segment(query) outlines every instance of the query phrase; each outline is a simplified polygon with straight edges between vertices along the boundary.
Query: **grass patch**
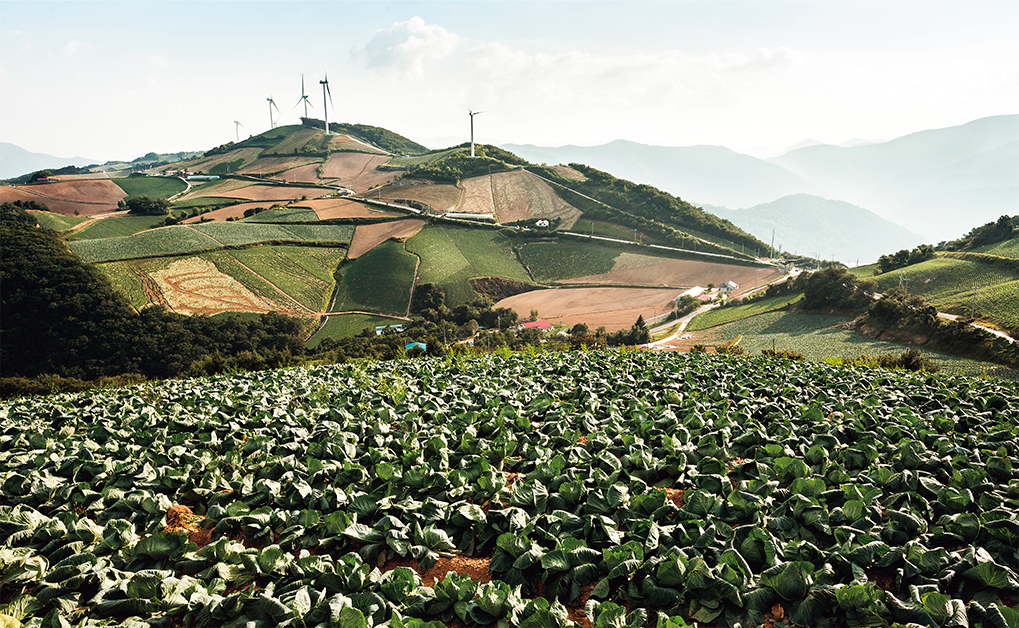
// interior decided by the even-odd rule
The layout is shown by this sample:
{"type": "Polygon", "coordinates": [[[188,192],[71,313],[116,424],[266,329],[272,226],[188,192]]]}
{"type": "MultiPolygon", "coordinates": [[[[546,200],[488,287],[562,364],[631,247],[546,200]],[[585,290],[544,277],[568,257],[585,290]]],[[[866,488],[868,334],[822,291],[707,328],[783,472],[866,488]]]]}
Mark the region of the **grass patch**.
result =
{"type": "Polygon", "coordinates": [[[1019,258],[1019,238],[1012,239],[981,247],[974,249],[974,252],[982,253],[1004,257],[1015,258],[1019,258]]]}
{"type": "Polygon", "coordinates": [[[1014,281],[1019,279],[1019,275],[1003,269],[968,260],[940,257],[875,277],[874,280],[885,290],[898,287],[900,279],[900,272],[905,281],[907,291],[912,294],[918,294],[936,304],[950,301],[968,293],[972,293],[974,287],[989,287],[1014,281]]]}
{"type": "Polygon", "coordinates": [[[268,246],[228,251],[230,255],[306,307],[315,312],[324,311],[331,295],[334,283],[334,272],[346,253],[344,248],[284,246],[268,246]]]}
{"type": "Polygon", "coordinates": [[[530,242],[523,245],[520,250],[520,257],[533,274],[536,281],[549,282],[607,273],[612,269],[621,251],[617,248],[600,246],[593,243],[562,240],[556,242],[530,242]]]}
{"type": "Polygon", "coordinates": [[[1019,330],[1019,280],[990,286],[983,287],[964,295],[956,295],[956,297],[965,296],[965,299],[944,309],[957,314],[986,318],[1006,328],[1013,330],[1019,330]]]}
{"type": "Polygon", "coordinates": [[[366,328],[371,328],[384,325],[405,323],[405,321],[386,317],[361,314],[347,314],[338,316],[329,316],[324,327],[307,341],[308,348],[316,348],[324,340],[328,338],[340,339],[358,334],[366,328]]]}
{"type": "Polygon", "coordinates": [[[42,227],[58,231],[62,231],[70,229],[79,224],[89,219],[89,217],[73,216],[66,216],[59,214],[48,212],[30,212],[30,214],[42,227]]]}
{"type": "Polygon", "coordinates": [[[165,218],[158,216],[118,216],[99,220],[72,235],[73,238],[79,240],[90,240],[128,236],[157,227],[165,218]]]}
{"type": "Polygon", "coordinates": [[[244,222],[259,223],[313,223],[319,221],[318,215],[311,208],[297,207],[296,208],[278,209],[271,209],[258,213],[253,216],[242,219],[244,222]]]}
{"type": "Polygon", "coordinates": [[[867,265],[854,267],[848,269],[848,272],[855,277],[866,280],[870,280],[874,279],[876,271],[878,270],[878,266],[876,263],[867,265]]]}
{"type": "Polygon", "coordinates": [[[443,225],[429,225],[407,241],[407,250],[421,257],[421,267],[419,271],[421,281],[441,285],[446,292],[446,305],[452,308],[476,299],[478,295],[469,282],[470,278],[487,276],[500,277],[526,282],[530,281],[530,277],[515,257],[512,248],[513,241],[495,230],[443,225]]]}
{"type": "Polygon", "coordinates": [[[179,178],[175,177],[129,177],[113,179],[113,182],[128,194],[127,200],[141,196],[146,196],[158,199],[165,199],[187,190],[187,184],[179,178]]]}
{"type": "MultiPolygon", "coordinates": [[[[740,320],[714,329],[703,336],[702,343],[714,345],[743,337],[739,344],[748,354],[757,355],[764,349],[791,350],[804,355],[808,360],[823,361],[830,358],[839,359],[849,359],[865,355],[875,355],[888,353],[900,354],[911,346],[873,339],[854,331],[833,327],[852,320],[846,317],[775,311],[740,320]]],[[[1015,373],[999,366],[920,348],[923,356],[934,361],[945,372],[950,374],[977,375],[1004,372],[1015,373]]]]}
{"type": "MultiPolygon", "coordinates": [[[[634,229],[626,226],[608,222],[583,218],[579,218],[569,231],[591,235],[630,241],[634,241],[634,229]]],[[[652,235],[644,234],[638,229],[640,241],[645,244],[673,245],[652,235]]]]}
{"type": "Polygon", "coordinates": [[[717,326],[780,309],[802,297],[801,292],[790,295],[783,295],[766,299],[756,300],[749,304],[723,308],[717,308],[698,315],[692,319],[687,328],[688,331],[697,331],[717,326]]]}
{"type": "Polygon", "coordinates": [[[96,268],[107,277],[116,290],[127,297],[133,307],[139,310],[149,304],[144,287],[143,272],[138,261],[123,261],[98,264],[96,268]]]}
{"type": "Polygon", "coordinates": [[[418,258],[404,250],[403,244],[390,241],[379,245],[355,260],[341,265],[337,272],[337,296],[333,311],[360,310],[402,315],[407,311],[418,258]]]}

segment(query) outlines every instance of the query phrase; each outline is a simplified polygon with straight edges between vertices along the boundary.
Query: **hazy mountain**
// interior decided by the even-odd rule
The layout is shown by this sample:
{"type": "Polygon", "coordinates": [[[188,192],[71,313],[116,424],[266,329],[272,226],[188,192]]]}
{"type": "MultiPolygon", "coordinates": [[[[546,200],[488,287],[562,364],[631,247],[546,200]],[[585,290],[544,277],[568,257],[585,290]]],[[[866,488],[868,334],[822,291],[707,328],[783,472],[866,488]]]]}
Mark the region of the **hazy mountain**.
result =
{"type": "Polygon", "coordinates": [[[776,248],[826,259],[834,258],[848,264],[875,262],[880,255],[912,247],[924,242],[923,237],[887,220],[868,210],[843,201],[831,200],[807,194],[797,194],[745,209],[732,210],[721,207],[705,205],[704,209],[720,217],[725,218],[762,240],[770,243],[773,228],[776,248]]]}
{"type": "Polygon", "coordinates": [[[77,166],[83,166],[98,163],[94,160],[80,157],[67,158],[57,157],[40,153],[33,153],[13,144],[0,142],[0,179],[12,178],[44,169],[55,169],[70,165],[77,166]]]}
{"type": "Polygon", "coordinates": [[[618,140],[607,144],[593,147],[567,146],[553,148],[528,145],[505,144],[500,146],[532,162],[553,164],[578,162],[609,172],[618,177],[650,185],[691,202],[703,202],[732,207],[743,207],[769,201],[794,193],[820,193],[820,188],[783,168],[759,159],[718,146],[673,147],[651,146],[623,140],[618,140]]]}
{"type": "Polygon", "coordinates": [[[931,240],[945,239],[1006,214],[1013,214],[1019,201],[1019,114],[980,119],[961,126],[918,132],[886,142],[848,147],[820,145],[801,148],[768,160],[816,184],[825,191],[825,195],[864,205],[884,217],[921,232],[931,240]]]}

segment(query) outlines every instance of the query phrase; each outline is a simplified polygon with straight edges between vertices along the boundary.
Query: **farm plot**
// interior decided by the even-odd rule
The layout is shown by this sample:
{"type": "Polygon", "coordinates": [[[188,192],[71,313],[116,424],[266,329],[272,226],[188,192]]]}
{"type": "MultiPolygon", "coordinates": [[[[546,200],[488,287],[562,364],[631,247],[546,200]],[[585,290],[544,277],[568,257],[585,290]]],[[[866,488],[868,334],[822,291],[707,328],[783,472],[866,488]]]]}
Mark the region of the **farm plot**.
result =
{"type": "Polygon", "coordinates": [[[203,158],[184,164],[174,164],[174,168],[185,167],[192,171],[210,174],[226,174],[237,170],[247,164],[255,161],[260,155],[263,149],[258,147],[244,147],[207,158],[203,158]]]}
{"type": "Polygon", "coordinates": [[[175,226],[141,232],[127,237],[72,241],[68,243],[69,249],[86,262],[94,263],[151,257],[184,255],[220,248],[222,244],[188,226],[175,226]]]}
{"type": "Polygon", "coordinates": [[[366,253],[379,244],[391,239],[403,242],[418,233],[426,223],[419,219],[408,219],[374,224],[357,226],[347,254],[348,259],[355,259],[366,253]]]}
{"type": "Polygon", "coordinates": [[[1019,258],[1019,238],[1012,239],[975,249],[976,252],[984,253],[1004,257],[1019,258]]]}
{"type": "Polygon", "coordinates": [[[327,338],[339,339],[355,335],[367,328],[374,328],[378,326],[401,324],[406,321],[387,317],[359,314],[329,315],[325,325],[307,341],[307,347],[316,348],[327,338]]]}
{"type": "Polygon", "coordinates": [[[491,175],[494,207],[500,223],[508,223],[539,218],[553,220],[557,218],[561,219],[561,228],[570,230],[581,215],[580,211],[567,203],[546,183],[524,169],[491,175]]]}
{"type": "Polygon", "coordinates": [[[149,305],[156,304],[166,305],[161,298],[161,294],[152,279],[148,276],[143,268],[155,261],[157,265],[149,270],[155,271],[168,265],[166,260],[171,258],[161,258],[157,260],[135,260],[112,262],[97,264],[96,268],[106,276],[117,291],[127,297],[132,306],[139,310],[149,305]]]}
{"type": "Polygon", "coordinates": [[[118,202],[126,197],[125,192],[109,179],[102,180],[72,180],[53,183],[24,186],[0,186],[0,203],[18,201],[33,201],[45,204],[51,212],[64,215],[80,215],[89,216],[118,210],[118,202]]]}
{"type": "Polygon", "coordinates": [[[283,207],[266,211],[244,219],[245,222],[260,223],[312,223],[320,221],[317,214],[309,208],[293,206],[294,207],[283,207]]]}
{"type": "Polygon", "coordinates": [[[73,238],[82,240],[124,237],[157,227],[164,221],[164,217],[154,216],[133,216],[126,215],[106,218],[96,221],[73,233],[73,238]]]}
{"type": "Polygon", "coordinates": [[[334,273],[345,255],[345,248],[294,246],[269,246],[229,251],[231,256],[313,313],[325,311],[335,283],[334,273]]]}
{"type": "Polygon", "coordinates": [[[331,153],[329,158],[323,166],[321,179],[338,181],[340,185],[347,187],[359,193],[374,187],[385,184],[395,179],[399,172],[378,170],[377,168],[387,162],[389,157],[385,155],[354,152],[331,153]]]}
{"type": "Polygon", "coordinates": [[[160,199],[168,198],[187,189],[187,184],[178,177],[154,177],[133,177],[117,178],[113,180],[131,199],[142,195],[160,199]]]}
{"type": "Polygon", "coordinates": [[[90,217],[74,216],[68,216],[56,213],[36,210],[29,210],[28,212],[42,227],[51,229],[57,231],[63,231],[68,230],[88,220],[90,217]]]}
{"type": "MultiPolygon", "coordinates": [[[[250,202],[248,203],[239,203],[207,212],[184,220],[181,224],[188,224],[199,223],[203,220],[225,221],[229,218],[240,219],[244,217],[244,212],[250,209],[255,209],[259,208],[267,210],[273,204],[269,202],[250,202]]],[[[179,206],[176,202],[172,208],[176,210],[179,206]]],[[[180,213],[179,211],[172,211],[176,215],[180,213]]]]}
{"type": "Polygon", "coordinates": [[[316,225],[232,222],[209,222],[189,227],[212,238],[224,246],[242,246],[265,242],[294,243],[348,244],[353,234],[353,227],[345,225],[316,225]]]}
{"type": "Polygon", "coordinates": [[[187,194],[179,198],[173,206],[184,205],[191,201],[207,198],[213,200],[218,197],[232,198],[242,198],[233,194],[234,191],[251,186],[252,182],[236,179],[223,179],[206,182],[196,186],[187,194]]]}
{"type": "Polygon", "coordinates": [[[250,312],[269,312],[274,310],[273,304],[258,297],[233,278],[219,271],[214,264],[197,257],[193,257],[172,262],[166,269],[154,272],[152,276],[160,290],[163,298],[173,312],[191,315],[212,315],[217,313],[243,311],[250,312]]]}
{"type": "Polygon", "coordinates": [[[962,259],[946,258],[936,258],[873,278],[885,291],[899,286],[900,276],[906,283],[907,291],[913,294],[919,294],[935,304],[952,302],[959,299],[960,294],[973,291],[973,287],[984,287],[1007,283],[1019,280],[1019,275],[1006,270],[962,259]]]}
{"type": "Polygon", "coordinates": [[[411,200],[426,204],[437,212],[453,211],[459,202],[462,191],[459,187],[451,184],[438,184],[421,180],[411,180],[403,179],[372,192],[373,197],[377,196],[384,200],[411,200]]]}
{"type": "Polygon", "coordinates": [[[321,220],[336,220],[354,218],[376,218],[397,216],[402,215],[396,213],[373,208],[362,202],[341,198],[333,198],[329,199],[319,199],[308,201],[302,201],[294,205],[313,209],[321,220]]]}
{"type": "Polygon", "coordinates": [[[365,311],[386,314],[405,315],[409,306],[410,292],[414,282],[418,259],[405,251],[402,244],[390,241],[378,246],[355,260],[342,264],[336,272],[337,290],[333,311],[365,311]]]}
{"type": "Polygon", "coordinates": [[[443,225],[429,225],[407,242],[407,250],[421,257],[421,266],[419,270],[421,281],[441,285],[445,291],[447,305],[454,307],[467,303],[477,298],[477,294],[468,280],[475,277],[503,277],[525,282],[531,280],[526,271],[515,258],[512,248],[512,241],[495,230],[443,225]]]}
{"type": "Polygon", "coordinates": [[[979,287],[968,295],[955,295],[961,299],[961,304],[950,309],[959,313],[989,318],[1009,329],[1019,331],[1019,280],[986,287],[979,287]]]}
{"type": "Polygon", "coordinates": [[[280,143],[272,148],[272,153],[288,154],[292,154],[295,150],[299,151],[311,142],[324,136],[323,130],[305,128],[301,128],[287,133],[280,143]]]}
{"type": "Polygon", "coordinates": [[[319,161],[291,169],[279,175],[279,178],[287,182],[294,183],[304,182],[311,183],[320,183],[318,171],[324,161],[321,158],[319,161]]]}
{"type": "Polygon", "coordinates": [[[1019,386],[1000,382],[688,353],[601,352],[452,360],[409,360],[281,370],[0,402],[0,529],[12,620],[32,625],[70,624],[423,626],[430,622],[485,627],[650,626],[1012,626],[1019,620],[1016,469],[1019,386]]]}
{"type": "Polygon", "coordinates": [[[529,242],[521,246],[519,250],[520,258],[537,281],[544,282],[559,281],[579,277],[589,278],[594,275],[605,275],[613,269],[620,252],[618,248],[608,247],[590,243],[569,240],[547,241],[529,242]]]}
{"type": "Polygon", "coordinates": [[[648,288],[560,288],[532,291],[513,296],[498,302],[495,307],[505,307],[513,309],[524,319],[534,308],[542,318],[568,326],[583,322],[593,329],[604,327],[609,331],[628,329],[642,316],[647,319],[670,310],[676,294],[675,290],[648,288]]]}
{"type": "Polygon", "coordinates": [[[321,188],[292,186],[256,185],[235,189],[229,192],[229,197],[255,201],[286,201],[320,197],[330,193],[330,190],[321,188]]]}
{"type": "MultiPolygon", "coordinates": [[[[268,156],[261,156],[253,162],[244,166],[237,174],[243,174],[261,176],[267,176],[272,173],[281,173],[320,162],[321,158],[297,155],[270,155],[268,156]]],[[[290,177],[286,177],[286,181],[290,181],[290,177]]]]}
{"type": "Polygon", "coordinates": [[[687,260],[673,259],[623,252],[617,256],[612,269],[608,273],[564,280],[563,284],[599,284],[665,286],[688,288],[696,286],[707,286],[710,282],[719,285],[729,280],[740,286],[734,297],[779,278],[785,273],[772,267],[756,267],[687,260]]]}
{"type": "Polygon", "coordinates": [[[747,304],[714,309],[698,315],[691,320],[686,329],[690,331],[698,331],[744,319],[780,309],[800,299],[803,295],[798,293],[790,295],[785,295],[764,299],[759,299],[747,304]]]}

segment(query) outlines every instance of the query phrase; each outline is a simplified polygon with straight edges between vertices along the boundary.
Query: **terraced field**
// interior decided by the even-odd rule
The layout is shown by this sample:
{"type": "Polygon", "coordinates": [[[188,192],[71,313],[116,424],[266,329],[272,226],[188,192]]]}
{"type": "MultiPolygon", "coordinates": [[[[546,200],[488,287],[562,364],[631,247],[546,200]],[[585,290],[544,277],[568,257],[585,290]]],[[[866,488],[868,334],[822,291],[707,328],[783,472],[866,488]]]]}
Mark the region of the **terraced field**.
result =
{"type": "Polygon", "coordinates": [[[442,286],[446,294],[446,302],[449,307],[454,307],[474,300],[477,296],[468,279],[485,276],[503,277],[520,281],[530,281],[530,277],[514,256],[511,240],[494,229],[479,229],[447,225],[429,225],[407,242],[407,250],[419,256],[422,261],[419,271],[421,282],[434,283],[442,286]]]}

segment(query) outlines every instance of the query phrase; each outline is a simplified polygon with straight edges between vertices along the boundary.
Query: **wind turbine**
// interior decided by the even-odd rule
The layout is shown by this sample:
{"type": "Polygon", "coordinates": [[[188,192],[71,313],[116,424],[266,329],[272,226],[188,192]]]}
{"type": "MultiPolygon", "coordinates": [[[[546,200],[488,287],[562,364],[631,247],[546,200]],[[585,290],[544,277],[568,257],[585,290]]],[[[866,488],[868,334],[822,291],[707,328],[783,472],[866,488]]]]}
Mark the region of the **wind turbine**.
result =
{"type": "Polygon", "coordinates": [[[470,156],[475,158],[474,132],[473,124],[473,120],[474,116],[485,112],[483,111],[477,111],[477,112],[469,110],[470,122],[471,144],[471,152],[470,156]]]}
{"type": "Polygon", "coordinates": [[[302,72],[302,95],[295,107],[299,106],[303,100],[305,106],[304,109],[304,118],[308,118],[308,113],[307,109],[310,103],[308,95],[305,92],[305,87],[304,78],[302,72]]]}
{"type": "Polygon", "coordinates": [[[319,81],[323,88],[323,103],[325,119],[325,131],[327,135],[330,134],[328,118],[328,105],[332,105],[331,91],[329,87],[327,72],[324,79],[319,81]],[[328,104],[326,100],[328,94],[328,104]]]}
{"type": "Polygon", "coordinates": [[[239,128],[245,126],[238,121],[234,121],[235,127],[236,139],[238,143],[239,141],[239,128]]]}
{"type": "Polygon", "coordinates": [[[272,129],[277,126],[273,120],[272,110],[275,106],[277,113],[281,113],[278,107],[271,96],[267,100],[269,104],[270,122],[270,128],[272,129]]]}

